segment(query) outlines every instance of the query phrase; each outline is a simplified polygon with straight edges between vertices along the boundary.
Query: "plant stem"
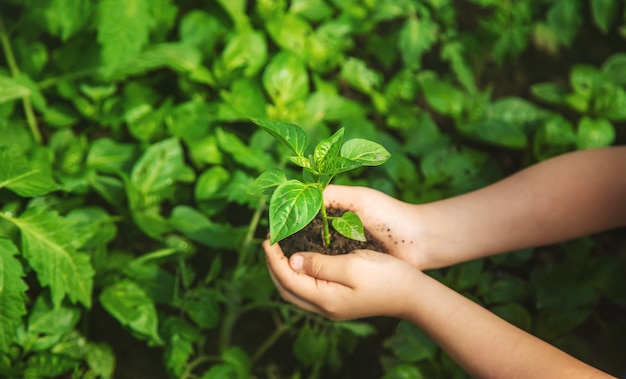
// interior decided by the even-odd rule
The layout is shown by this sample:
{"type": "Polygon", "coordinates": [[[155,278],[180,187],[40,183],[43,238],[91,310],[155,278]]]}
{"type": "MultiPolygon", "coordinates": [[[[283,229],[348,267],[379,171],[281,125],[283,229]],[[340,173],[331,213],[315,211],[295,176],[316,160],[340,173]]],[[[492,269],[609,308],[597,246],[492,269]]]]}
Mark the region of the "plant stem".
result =
{"type": "Polygon", "coordinates": [[[320,211],[322,219],[323,225],[323,237],[325,245],[325,246],[329,246],[330,244],[329,222],[324,202],[323,200],[322,203],[320,211]]]}
{"type": "Polygon", "coordinates": [[[254,237],[259,223],[262,215],[265,209],[267,202],[267,197],[265,196],[260,200],[257,208],[252,217],[248,227],[247,233],[238,258],[238,267],[243,265],[246,263],[247,257],[254,241],[254,237]]]}
{"type": "MultiPolygon", "coordinates": [[[[13,77],[17,77],[20,75],[20,71],[16,61],[4,23],[2,16],[0,14],[0,40],[7,64],[13,77]]],[[[22,98],[23,106],[27,121],[33,137],[37,144],[42,144],[42,137],[39,129],[30,97],[26,96],[22,98]]]]}

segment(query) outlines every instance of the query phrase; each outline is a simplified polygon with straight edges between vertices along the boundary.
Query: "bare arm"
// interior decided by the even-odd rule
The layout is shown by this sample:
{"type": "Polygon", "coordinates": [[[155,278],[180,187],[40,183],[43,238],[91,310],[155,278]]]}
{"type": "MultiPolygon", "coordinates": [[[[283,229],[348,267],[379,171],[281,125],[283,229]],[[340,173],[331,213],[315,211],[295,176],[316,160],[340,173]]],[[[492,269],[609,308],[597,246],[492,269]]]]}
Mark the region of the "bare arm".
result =
{"type": "Polygon", "coordinates": [[[409,263],[390,255],[364,250],[351,254],[339,256],[325,256],[314,253],[298,253],[287,259],[277,244],[271,246],[266,240],[264,247],[271,276],[283,298],[302,308],[336,320],[381,315],[403,318],[415,324],[427,333],[462,367],[475,378],[526,378],[531,379],[554,378],[583,379],[611,377],[512,325],[418,270],[409,263]]]}
{"type": "Polygon", "coordinates": [[[427,267],[441,267],[463,261],[522,248],[550,244],[626,225],[626,147],[616,147],[570,153],[539,163],[485,188],[460,196],[420,206],[416,217],[424,221],[415,225],[425,226],[415,232],[421,235],[427,267]]]}

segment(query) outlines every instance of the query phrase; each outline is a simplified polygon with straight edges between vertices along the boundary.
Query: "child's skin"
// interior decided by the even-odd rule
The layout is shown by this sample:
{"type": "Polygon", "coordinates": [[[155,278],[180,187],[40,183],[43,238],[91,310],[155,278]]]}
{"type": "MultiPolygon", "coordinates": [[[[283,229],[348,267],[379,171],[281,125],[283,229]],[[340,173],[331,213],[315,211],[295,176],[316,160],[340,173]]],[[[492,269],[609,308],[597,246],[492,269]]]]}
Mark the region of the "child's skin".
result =
{"type": "Polygon", "coordinates": [[[580,361],[505,321],[425,274],[421,270],[443,267],[478,258],[528,247],[550,244],[626,225],[626,147],[613,147],[566,154],[535,165],[485,188],[456,197],[422,205],[408,204],[372,189],[360,187],[329,186],[324,194],[328,205],[358,213],[367,229],[384,244],[390,255],[362,249],[347,255],[327,256],[310,252],[296,253],[288,261],[278,244],[263,243],[271,277],[284,299],[304,309],[337,320],[383,315],[409,320],[426,332],[474,378],[606,378],[610,376],[580,361]]]}

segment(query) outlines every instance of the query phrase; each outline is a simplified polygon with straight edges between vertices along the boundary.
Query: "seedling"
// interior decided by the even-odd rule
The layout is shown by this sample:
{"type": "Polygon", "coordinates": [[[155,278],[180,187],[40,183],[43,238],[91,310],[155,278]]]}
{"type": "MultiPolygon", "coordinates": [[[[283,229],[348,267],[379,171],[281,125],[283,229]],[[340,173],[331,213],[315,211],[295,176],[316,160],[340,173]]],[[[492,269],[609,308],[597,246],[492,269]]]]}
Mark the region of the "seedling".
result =
{"type": "Polygon", "coordinates": [[[323,223],[323,240],[326,246],[330,245],[329,221],[338,232],[348,238],[365,242],[364,228],[360,219],[354,212],[346,212],[340,217],[329,216],[324,205],[323,191],[337,174],[365,166],[378,166],[387,161],[390,156],[389,152],[379,144],[365,139],[350,139],[343,144],[344,128],[337,130],[334,134],[318,143],[310,155],[305,152],[310,141],[304,130],[295,124],[284,122],[254,118],[250,120],[271,135],[295,154],[285,157],[292,163],[303,168],[302,181],[288,178],[283,170],[275,168],[263,172],[255,181],[250,189],[251,194],[271,194],[269,206],[270,236],[270,243],[275,243],[301,230],[313,220],[319,212],[323,223]]]}

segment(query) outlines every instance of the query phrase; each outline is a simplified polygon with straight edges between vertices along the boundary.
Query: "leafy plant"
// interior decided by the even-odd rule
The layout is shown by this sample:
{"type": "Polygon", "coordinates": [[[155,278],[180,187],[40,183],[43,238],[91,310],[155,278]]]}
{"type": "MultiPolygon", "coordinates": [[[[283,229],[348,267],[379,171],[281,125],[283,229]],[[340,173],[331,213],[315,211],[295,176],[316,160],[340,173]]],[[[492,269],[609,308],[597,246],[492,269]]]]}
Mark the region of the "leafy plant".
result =
{"type": "Polygon", "coordinates": [[[330,245],[329,220],[338,232],[348,238],[365,242],[365,234],[361,219],[353,212],[345,212],[339,217],[328,216],[323,198],[323,191],[337,174],[356,169],[363,166],[377,166],[386,162],[391,154],[380,144],[364,139],[356,138],[343,142],[345,128],[341,128],[329,137],[319,142],[315,147],[312,154],[306,154],[309,140],[305,131],[297,125],[285,122],[253,118],[252,121],[289,149],[295,155],[285,157],[292,163],[303,168],[303,180],[288,179],[283,171],[277,168],[265,171],[256,179],[249,191],[256,194],[272,194],[269,206],[270,234],[270,243],[275,243],[301,230],[320,213],[323,225],[323,240],[326,246],[330,245]]]}
{"type": "MultiPolygon", "coordinates": [[[[344,137],[377,141],[394,156],[376,170],[352,170],[334,178],[333,183],[370,186],[413,204],[434,201],[484,186],[536,161],[563,152],[624,142],[626,59],[618,51],[626,33],[621,0],[469,1],[435,0],[209,0],[204,2],[177,0],[1,0],[0,5],[0,327],[0,378],[106,378],[138,376],[160,379],[374,377],[464,377],[461,370],[419,331],[403,322],[391,336],[385,335],[394,321],[334,323],[280,302],[259,251],[269,223],[264,216],[269,198],[247,193],[259,173],[281,167],[290,178],[303,169],[303,184],[315,176],[290,161],[287,155],[315,166],[315,152],[277,156],[273,138],[249,120],[290,120],[311,135],[328,137],[342,128],[344,137]]],[[[590,356],[583,347],[605,348],[602,354],[621,365],[610,372],[623,373],[624,330],[616,314],[624,313],[624,259],[616,252],[618,239],[608,235],[595,248],[568,244],[568,254],[517,254],[431,273],[450,286],[487,306],[496,313],[580,356],[590,356]],[[602,332],[602,347],[589,343],[585,337],[594,326],[602,332]]]]}

